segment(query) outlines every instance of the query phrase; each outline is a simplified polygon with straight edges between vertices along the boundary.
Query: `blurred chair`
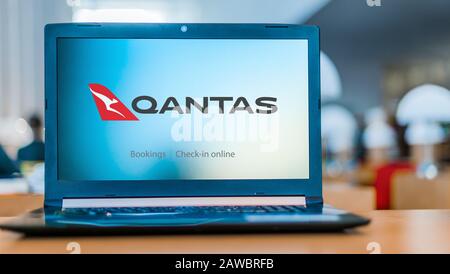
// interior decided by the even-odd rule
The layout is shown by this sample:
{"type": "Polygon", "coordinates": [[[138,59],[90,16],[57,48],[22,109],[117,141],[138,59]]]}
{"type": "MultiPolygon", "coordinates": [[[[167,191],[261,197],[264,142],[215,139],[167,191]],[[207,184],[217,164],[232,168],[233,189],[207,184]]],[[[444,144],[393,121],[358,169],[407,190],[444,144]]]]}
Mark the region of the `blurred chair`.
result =
{"type": "Polygon", "coordinates": [[[391,209],[391,191],[392,181],[395,175],[399,172],[407,171],[414,172],[414,167],[411,163],[405,162],[398,162],[396,163],[391,163],[384,165],[380,167],[376,170],[376,176],[374,185],[376,190],[376,209],[381,210],[391,209]]]}
{"type": "Polygon", "coordinates": [[[391,207],[393,209],[450,209],[450,170],[448,169],[442,172],[433,180],[422,179],[417,177],[414,172],[399,172],[393,177],[392,182],[391,191],[392,193],[390,201],[391,207]]]}

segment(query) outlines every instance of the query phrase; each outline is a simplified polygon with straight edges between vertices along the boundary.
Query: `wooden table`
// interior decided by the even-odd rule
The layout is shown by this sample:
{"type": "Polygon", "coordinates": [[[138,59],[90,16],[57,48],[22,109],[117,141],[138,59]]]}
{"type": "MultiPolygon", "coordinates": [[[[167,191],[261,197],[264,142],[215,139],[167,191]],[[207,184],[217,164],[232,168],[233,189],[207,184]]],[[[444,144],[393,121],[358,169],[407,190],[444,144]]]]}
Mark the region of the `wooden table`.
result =
{"type": "MultiPolygon", "coordinates": [[[[431,210],[375,211],[359,206],[355,201],[370,201],[371,193],[366,189],[349,189],[349,186],[341,185],[337,186],[324,186],[324,197],[330,202],[346,209],[355,211],[372,219],[372,223],[368,226],[343,233],[321,234],[303,234],[299,233],[283,234],[201,235],[144,236],[94,237],[36,238],[26,238],[19,234],[0,230],[0,253],[70,253],[67,249],[70,243],[80,244],[82,253],[237,253],[370,253],[366,248],[380,246],[382,253],[450,253],[450,210],[431,210]]],[[[17,195],[15,196],[0,196],[0,222],[8,221],[8,217],[42,206],[42,197],[34,195],[17,195]]]]}
{"type": "Polygon", "coordinates": [[[0,217],[10,217],[14,216],[39,208],[43,207],[43,201],[44,199],[42,195],[18,194],[13,195],[0,195],[0,217]]]}
{"type": "MultiPolygon", "coordinates": [[[[0,253],[69,253],[68,248],[73,245],[80,247],[81,253],[369,253],[373,251],[379,251],[383,253],[450,253],[450,210],[412,210],[410,211],[374,211],[364,214],[372,219],[372,223],[368,226],[343,233],[334,233],[326,234],[322,233],[304,234],[300,233],[278,234],[195,235],[145,236],[89,237],[39,238],[25,238],[19,234],[0,230],[0,253]]],[[[7,221],[8,218],[0,218],[0,222],[7,221]]]]}

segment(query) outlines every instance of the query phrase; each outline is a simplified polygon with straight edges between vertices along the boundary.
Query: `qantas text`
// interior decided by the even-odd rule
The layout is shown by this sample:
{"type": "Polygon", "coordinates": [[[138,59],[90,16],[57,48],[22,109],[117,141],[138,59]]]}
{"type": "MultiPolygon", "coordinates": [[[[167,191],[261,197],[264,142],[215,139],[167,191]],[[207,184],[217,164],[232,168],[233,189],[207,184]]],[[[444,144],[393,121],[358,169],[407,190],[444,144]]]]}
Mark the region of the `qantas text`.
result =
{"type": "Polygon", "coordinates": [[[253,108],[245,97],[237,97],[235,100],[234,97],[204,97],[199,99],[195,99],[191,97],[185,97],[181,105],[179,100],[174,97],[169,97],[165,100],[160,109],[158,107],[158,103],[155,98],[148,96],[137,96],[132,103],[132,107],[135,112],[143,114],[163,114],[169,111],[173,111],[179,114],[189,114],[195,110],[207,114],[209,110],[214,107],[217,111],[212,112],[222,114],[227,113],[232,114],[238,112],[247,112],[250,114],[272,114],[277,112],[278,108],[276,104],[278,98],[270,97],[260,97],[256,99],[253,108]]]}

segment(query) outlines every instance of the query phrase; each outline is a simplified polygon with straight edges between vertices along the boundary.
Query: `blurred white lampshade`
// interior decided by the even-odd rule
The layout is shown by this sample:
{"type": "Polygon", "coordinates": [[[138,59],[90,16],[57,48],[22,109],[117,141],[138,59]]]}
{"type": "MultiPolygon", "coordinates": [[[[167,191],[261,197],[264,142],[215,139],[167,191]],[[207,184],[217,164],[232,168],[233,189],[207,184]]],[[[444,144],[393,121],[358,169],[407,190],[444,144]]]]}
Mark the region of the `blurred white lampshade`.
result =
{"type": "Polygon", "coordinates": [[[369,149],[390,148],[395,146],[396,142],[396,138],[394,129],[387,123],[387,116],[382,108],[373,108],[366,113],[365,119],[367,126],[363,133],[363,142],[365,147],[369,149]]]}
{"type": "Polygon", "coordinates": [[[336,67],[332,60],[322,51],[320,54],[321,78],[321,97],[323,102],[332,100],[336,99],[340,97],[342,92],[342,85],[341,81],[340,76],[336,67]]]}
{"type": "Polygon", "coordinates": [[[441,126],[435,122],[416,121],[409,125],[406,131],[405,136],[406,141],[410,145],[432,145],[442,143],[445,137],[445,133],[441,126]]]}
{"type": "Polygon", "coordinates": [[[8,117],[10,118],[0,118],[0,144],[6,147],[13,147],[18,148],[27,144],[31,142],[33,138],[32,131],[26,120],[21,118],[8,117]]]}
{"type": "Polygon", "coordinates": [[[396,115],[399,124],[404,125],[415,123],[421,121],[444,122],[450,122],[450,91],[443,87],[430,84],[426,84],[415,88],[406,94],[399,103],[396,115]]]}
{"type": "Polygon", "coordinates": [[[349,150],[353,148],[354,144],[354,138],[356,133],[357,127],[357,123],[355,118],[351,112],[345,108],[341,106],[337,105],[327,105],[322,108],[321,126],[322,128],[322,138],[326,140],[327,144],[327,149],[333,153],[337,153],[349,150]]]}

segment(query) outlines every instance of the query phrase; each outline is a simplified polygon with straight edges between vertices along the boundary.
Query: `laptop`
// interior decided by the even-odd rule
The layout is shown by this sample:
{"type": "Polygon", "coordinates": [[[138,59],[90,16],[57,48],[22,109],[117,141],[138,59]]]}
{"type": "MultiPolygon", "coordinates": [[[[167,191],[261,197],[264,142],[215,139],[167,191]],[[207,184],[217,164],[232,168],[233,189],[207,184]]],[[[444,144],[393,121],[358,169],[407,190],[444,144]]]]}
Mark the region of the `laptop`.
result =
{"type": "Polygon", "coordinates": [[[322,194],[320,112],[319,28],[312,26],[269,24],[49,24],[45,30],[46,136],[45,207],[0,226],[31,235],[92,234],[179,233],[285,231],[337,231],[368,224],[368,219],[324,205],[322,194]]]}

